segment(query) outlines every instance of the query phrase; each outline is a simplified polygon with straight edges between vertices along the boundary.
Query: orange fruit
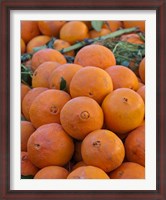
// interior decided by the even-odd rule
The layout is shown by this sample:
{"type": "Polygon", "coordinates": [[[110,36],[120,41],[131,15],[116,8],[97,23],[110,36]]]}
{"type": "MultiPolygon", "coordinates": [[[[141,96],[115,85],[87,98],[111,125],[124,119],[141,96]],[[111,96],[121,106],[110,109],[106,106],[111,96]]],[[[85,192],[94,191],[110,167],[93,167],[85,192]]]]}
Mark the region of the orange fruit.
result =
{"type": "Polygon", "coordinates": [[[145,85],[141,82],[138,82],[138,90],[137,91],[143,86],[145,85]]]}
{"type": "Polygon", "coordinates": [[[32,163],[29,159],[28,153],[24,151],[22,151],[21,154],[21,175],[26,176],[32,175],[33,176],[37,173],[39,169],[32,163]]]}
{"type": "Polygon", "coordinates": [[[30,136],[35,130],[35,129],[32,124],[31,122],[27,121],[21,121],[21,151],[27,151],[27,143],[30,136]]]}
{"type": "Polygon", "coordinates": [[[39,65],[47,61],[52,61],[57,62],[61,64],[65,64],[67,62],[64,56],[58,51],[54,49],[52,49],[46,48],[48,49],[44,49],[40,50],[33,55],[32,60],[32,70],[35,71],[39,65]]]}
{"type": "Polygon", "coordinates": [[[125,151],[124,146],[122,142],[117,135],[110,131],[105,129],[99,129],[101,130],[96,130],[88,134],[82,142],[81,148],[81,152],[83,160],[87,165],[90,165],[95,166],[100,168],[106,172],[109,172],[115,169],[121,165],[123,161],[125,155],[125,151]]]}
{"type": "Polygon", "coordinates": [[[46,167],[45,167],[39,170],[34,177],[34,179],[66,179],[69,173],[65,168],[58,166],[48,166],[46,167]]]}
{"type": "Polygon", "coordinates": [[[123,162],[121,166],[114,170],[115,171],[110,172],[109,177],[110,175],[110,179],[144,179],[145,177],[145,168],[142,166],[136,163],[130,162],[123,162]]]}
{"type": "Polygon", "coordinates": [[[142,98],[145,104],[145,85],[144,85],[138,89],[137,92],[142,98]]]}
{"type": "Polygon", "coordinates": [[[73,154],[74,150],[74,145],[73,141],[63,129],[61,125],[56,123],[52,123],[50,124],[46,124],[38,128],[30,137],[28,141],[27,147],[29,158],[33,164],[34,164],[39,168],[43,168],[47,166],[64,166],[71,158],[73,154]]]}
{"type": "Polygon", "coordinates": [[[118,65],[114,66],[112,66],[105,69],[105,70],[110,76],[112,80],[113,86],[113,88],[114,90],[118,88],[129,88],[135,90],[139,89],[138,88],[138,81],[137,77],[133,71],[128,68],[124,66],[118,65]]]}
{"type": "Polygon", "coordinates": [[[141,79],[144,84],[145,82],[145,56],[140,63],[139,66],[139,74],[141,79]]]}
{"type": "Polygon", "coordinates": [[[103,28],[99,31],[93,30],[89,31],[89,37],[91,38],[95,38],[103,36],[109,34],[111,31],[105,28],[103,28]]]}
{"type": "Polygon", "coordinates": [[[21,37],[24,41],[26,45],[32,38],[33,38],[39,35],[40,35],[40,33],[37,22],[35,21],[21,21],[21,37]]]}
{"type": "Polygon", "coordinates": [[[103,28],[107,28],[108,29],[112,32],[116,31],[122,27],[122,22],[120,21],[106,21],[103,26],[103,28]]]}
{"type": "Polygon", "coordinates": [[[91,21],[83,21],[81,22],[85,23],[89,30],[92,28],[91,21]]]}
{"type": "Polygon", "coordinates": [[[145,32],[145,21],[123,21],[123,24],[124,28],[138,27],[140,30],[140,31],[145,32]]]}
{"type": "Polygon", "coordinates": [[[142,41],[139,35],[134,33],[130,34],[125,34],[120,37],[121,42],[122,41],[125,41],[130,43],[139,44],[144,44],[144,43],[143,39],[142,41]]]}
{"type": "Polygon", "coordinates": [[[34,88],[29,91],[24,98],[22,102],[22,112],[24,116],[26,119],[26,120],[30,121],[29,111],[32,103],[37,96],[41,93],[47,90],[47,88],[39,87],[38,88],[34,88]]]}
{"type": "Polygon", "coordinates": [[[31,89],[29,86],[22,83],[21,84],[21,104],[25,96],[31,89]]]}
{"type": "Polygon", "coordinates": [[[32,78],[32,87],[34,88],[38,87],[42,87],[49,88],[49,78],[52,73],[56,68],[60,66],[60,64],[56,62],[50,61],[46,61],[48,62],[45,62],[38,66],[38,67],[34,72],[32,78]]]}
{"type": "Polygon", "coordinates": [[[43,35],[58,37],[59,35],[60,30],[62,27],[66,22],[64,21],[38,21],[38,26],[40,30],[43,35]]]}
{"type": "Polygon", "coordinates": [[[69,94],[63,91],[59,90],[52,89],[48,89],[48,90],[38,95],[32,103],[29,111],[30,119],[34,127],[37,128],[42,125],[52,123],[60,123],[60,114],[61,110],[66,103],[71,99],[69,94]]]}
{"type": "Polygon", "coordinates": [[[49,80],[49,84],[50,88],[60,89],[60,84],[61,86],[62,77],[66,82],[66,86],[65,91],[69,91],[69,89],[70,83],[75,73],[83,67],[81,66],[76,64],[66,63],[68,64],[64,64],[58,67],[58,68],[54,70],[50,76],[49,80]]]}
{"type": "Polygon", "coordinates": [[[21,37],[21,54],[25,53],[26,50],[26,46],[24,41],[21,37]]]}
{"type": "MultiPolygon", "coordinates": [[[[66,41],[58,39],[56,39],[53,45],[54,49],[58,50],[62,50],[63,49],[71,46],[70,43],[69,43],[66,41]]],[[[70,52],[63,53],[63,55],[72,56],[76,55],[75,54],[74,51],[68,51],[70,52]]]]}
{"type": "Polygon", "coordinates": [[[101,45],[96,44],[93,44],[85,46],[79,50],[75,57],[74,63],[77,64],[78,64],[84,67],[87,66],[93,66],[98,67],[104,69],[111,66],[116,65],[116,62],[115,57],[111,50],[101,45]]]}
{"type": "Polygon", "coordinates": [[[33,52],[33,48],[38,47],[45,45],[48,41],[50,41],[51,38],[48,36],[44,35],[40,35],[38,36],[37,36],[31,39],[27,44],[27,53],[32,53],[33,52]]]}
{"type": "Polygon", "coordinates": [[[77,97],[72,99],[65,104],[61,111],[60,116],[60,121],[62,125],[62,126],[67,133],[74,138],[79,140],[83,140],[87,134],[94,130],[99,129],[102,127],[103,123],[103,113],[101,108],[96,101],[88,97],[85,97],[81,96],[83,97],[77,97]]]}
{"type": "Polygon", "coordinates": [[[73,157],[74,161],[78,162],[81,161],[82,161],[81,148],[82,141],[75,141],[75,148],[73,157]]]}
{"type": "Polygon", "coordinates": [[[102,104],[102,108],[104,113],[105,121],[107,128],[112,131],[119,134],[124,134],[134,129],[140,125],[144,118],[144,103],[142,99],[138,93],[128,88],[120,88],[115,90],[108,95],[107,95],[102,104]]]}
{"type": "Polygon", "coordinates": [[[86,24],[80,21],[70,21],[68,22],[61,28],[60,33],[60,39],[64,40],[70,43],[71,44],[73,44],[79,41],[81,41],[85,39],[86,37],[87,39],[88,31],[88,27],[85,25],[86,24]]]}
{"type": "Polygon", "coordinates": [[[72,168],[72,171],[78,168],[79,167],[84,166],[88,166],[83,162],[85,161],[79,161],[79,162],[75,164],[72,168]]]}
{"type": "Polygon", "coordinates": [[[67,179],[109,179],[109,176],[101,169],[97,167],[91,166],[84,166],[80,167],[74,170],[68,175],[67,179]]]}
{"type": "Polygon", "coordinates": [[[111,78],[107,72],[97,67],[94,67],[89,66],[85,67],[76,72],[71,81],[70,86],[70,94],[72,97],[72,98],[80,96],[87,96],[94,99],[95,100],[100,104],[102,102],[106,95],[110,93],[113,89],[112,79],[111,78]]]}
{"type": "Polygon", "coordinates": [[[137,163],[143,166],[145,166],[145,125],[144,125],[137,127],[137,128],[130,132],[125,140],[125,145],[126,157],[128,161],[137,163]]]}

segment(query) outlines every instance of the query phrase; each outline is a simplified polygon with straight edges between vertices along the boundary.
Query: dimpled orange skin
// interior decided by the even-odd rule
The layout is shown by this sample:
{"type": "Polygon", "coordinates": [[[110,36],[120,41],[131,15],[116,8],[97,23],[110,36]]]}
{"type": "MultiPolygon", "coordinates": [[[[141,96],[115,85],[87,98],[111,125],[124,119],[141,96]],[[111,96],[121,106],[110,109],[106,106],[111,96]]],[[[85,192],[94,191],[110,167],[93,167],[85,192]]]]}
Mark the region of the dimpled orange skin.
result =
{"type": "Polygon", "coordinates": [[[103,28],[107,28],[108,29],[112,32],[113,32],[121,28],[122,26],[122,22],[120,21],[105,21],[107,22],[103,24],[103,28]]]}
{"type": "Polygon", "coordinates": [[[32,60],[32,64],[31,62],[32,66],[31,67],[33,71],[35,71],[39,65],[47,61],[53,61],[57,62],[61,64],[65,64],[67,62],[64,56],[58,51],[54,49],[46,48],[48,49],[44,49],[40,50],[33,55],[32,60]]]}
{"type": "Polygon", "coordinates": [[[20,42],[21,40],[21,54],[25,53],[26,51],[26,46],[24,41],[21,37],[20,42]]]}
{"type": "Polygon", "coordinates": [[[74,63],[77,64],[78,64],[84,67],[89,66],[93,66],[98,67],[104,69],[111,66],[116,65],[116,62],[115,57],[111,50],[101,45],[95,44],[91,44],[93,45],[88,45],[82,48],[78,52],[75,57],[74,63]]]}
{"type": "Polygon", "coordinates": [[[34,177],[34,179],[66,179],[69,173],[65,168],[58,166],[48,166],[46,167],[45,167],[39,170],[34,177]]]}
{"type": "Polygon", "coordinates": [[[145,104],[145,85],[144,85],[138,89],[137,92],[142,98],[145,104]]]}
{"type": "Polygon", "coordinates": [[[113,86],[114,90],[118,88],[129,88],[135,90],[139,89],[138,88],[138,81],[137,77],[133,71],[128,68],[124,66],[118,65],[114,66],[109,67],[106,69],[105,70],[110,76],[112,80],[113,84],[113,86]]]}
{"type": "Polygon", "coordinates": [[[74,170],[68,175],[67,179],[109,179],[109,176],[101,169],[97,167],[91,166],[82,166],[74,170]]]}
{"type": "Polygon", "coordinates": [[[126,28],[137,27],[143,32],[145,32],[145,21],[123,21],[123,27],[126,28]]]}
{"type": "Polygon", "coordinates": [[[101,130],[96,130],[88,134],[83,141],[81,147],[81,152],[83,160],[87,165],[90,165],[95,166],[100,168],[106,172],[109,172],[115,169],[121,165],[123,161],[125,155],[125,151],[124,146],[122,142],[117,135],[110,131],[105,129],[99,129],[101,130]]]}
{"type": "Polygon", "coordinates": [[[108,129],[116,133],[120,134],[124,134],[134,129],[140,125],[144,118],[144,104],[143,100],[138,93],[128,88],[120,88],[113,91],[113,92],[108,95],[107,95],[102,104],[102,108],[104,113],[105,121],[105,123],[108,129]]]}
{"type": "Polygon", "coordinates": [[[88,166],[83,162],[85,161],[80,161],[78,162],[74,165],[72,167],[72,171],[79,167],[84,166],[88,166]]]}
{"type": "Polygon", "coordinates": [[[73,154],[74,150],[74,144],[72,138],[65,132],[60,124],[54,123],[50,123],[52,124],[46,124],[40,127],[30,136],[27,147],[29,158],[33,164],[34,164],[39,168],[43,168],[47,166],[64,166],[71,158],[73,154]]]}
{"type": "Polygon", "coordinates": [[[139,65],[139,74],[141,79],[144,84],[145,82],[145,56],[141,61],[139,65]]]}
{"type": "Polygon", "coordinates": [[[111,78],[107,72],[97,67],[88,66],[79,70],[73,77],[70,84],[70,94],[72,97],[72,98],[80,96],[87,96],[95,100],[100,104],[101,104],[106,95],[110,93],[113,89],[112,79],[111,78]]]}
{"type": "Polygon", "coordinates": [[[30,115],[30,119],[34,127],[37,128],[42,125],[50,123],[60,123],[60,112],[63,107],[71,98],[69,94],[63,91],[59,90],[51,89],[46,90],[48,91],[43,92],[43,94],[42,94],[35,98],[35,99],[31,105],[29,113],[30,115]]]}
{"type": "Polygon", "coordinates": [[[103,28],[99,31],[93,30],[89,31],[89,36],[90,38],[94,38],[106,35],[110,33],[111,31],[105,28],[103,28]]]}
{"type": "Polygon", "coordinates": [[[83,140],[87,134],[94,130],[99,129],[102,127],[103,123],[103,113],[101,108],[96,101],[88,97],[76,97],[67,102],[62,109],[60,115],[60,121],[62,125],[62,126],[67,133],[74,138],[79,140],[83,140]]]}
{"type": "Polygon", "coordinates": [[[110,172],[109,177],[110,175],[110,179],[145,179],[145,168],[142,166],[136,163],[130,162],[123,162],[121,166],[114,170],[115,171],[110,172]]]}
{"type": "Polygon", "coordinates": [[[31,89],[29,86],[22,83],[21,84],[21,104],[25,96],[31,89]]]}
{"type": "Polygon", "coordinates": [[[60,66],[60,64],[56,62],[48,61],[46,62],[45,62],[38,66],[38,67],[34,72],[32,78],[32,86],[33,88],[40,87],[44,87],[49,88],[49,79],[51,74],[56,68],[60,66]]]}

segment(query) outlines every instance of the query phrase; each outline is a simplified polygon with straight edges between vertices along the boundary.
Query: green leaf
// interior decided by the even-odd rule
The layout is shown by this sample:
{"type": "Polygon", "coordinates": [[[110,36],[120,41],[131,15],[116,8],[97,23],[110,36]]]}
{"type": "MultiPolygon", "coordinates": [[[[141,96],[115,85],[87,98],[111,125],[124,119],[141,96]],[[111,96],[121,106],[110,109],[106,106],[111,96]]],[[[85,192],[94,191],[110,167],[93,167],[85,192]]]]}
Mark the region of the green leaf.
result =
{"type": "Polygon", "coordinates": [[[62,77],[61,76],[60,89],[61,90],[66,91],[67,87],[66,80],[62,77]]]}
{"type": "Polygon", "coordinates": [[[103,25],[104,21],[92,21],[91,24],[93,28],[97,31],[100,31],[103,25]]]}

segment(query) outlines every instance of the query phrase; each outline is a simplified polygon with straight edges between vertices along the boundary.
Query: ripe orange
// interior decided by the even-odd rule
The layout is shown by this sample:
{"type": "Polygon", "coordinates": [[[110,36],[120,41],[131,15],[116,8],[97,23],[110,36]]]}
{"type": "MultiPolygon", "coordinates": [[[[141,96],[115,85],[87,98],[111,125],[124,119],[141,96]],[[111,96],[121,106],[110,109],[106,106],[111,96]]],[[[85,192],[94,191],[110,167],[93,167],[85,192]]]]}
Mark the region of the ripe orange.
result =
{"type": "Polygon", "coordinates": [[[92,28],[91,21],[83,21],[81,22],[85,23],[89,30],[93,29],[92,28]]]}
{"type": "Polygon", "coordinates": [[[32,103],[29,111],[30,119],[34,127],[37,128],[42,125],[52,123],[60,123],[60,114],[61,110],[66,103],[71,99],[69,94],[63,91],[59,90],[52,89],[48,89],[48,90],[42,93],[38,96],[35,99],[32,103]]]}
{"type": "Polygon", "coordinates": [[[22,83],[21,84],[21,104],[25,96],[31,89],[29,86],[22,83]]]}
{"type": "Polygon", "coordinates": [[[40,30],[43,35],[58,37],[59,35],[60,30],[62,27],[66,22],[64,21],[38,21],[38,26],[40,30]]]}
{"type": "Polygon", "coordinates": [[[69,173],[65,168],[58,166],[48,166],[46,167],[45,167],[39,170],[34,177],[34,179],[66,179],[69,173]]]}
{"type": "Polygon", "coordinates": [[[21,109],[22,107],[22,112],[24,116],[26,119],[26,120],[30,121],[29,111],[32,103],[37,96],[41,93],[47,90],[47,88],[39,87],[38,88],[34,88],[29,91],[25,96],[22,102],[21,109]]]}
{"type": "Polygon", "coordinates": [[[39,169],[32,163],[29,159],[28,153],[24,151],[22,151],[21,154],[21,175],[26,176],[32,175],[33,176],[37,173],[39,169]]]}
{"type": "Polygon", "coordinates": [[[35,71],[39,65],[47,61],[52,61],[57,62],[61,64],[65,64],[67,62],[64,56],[58,51],[54,49],[50,49],[48,48],[46,49],[40,50],[33,55],[32,60],[32,70],[35,71]]]}
{"type": "Polygon", "coordinates": [[[48,41],[50,41],[51,38],[49,36],[43,35],[39,35],[41,36],[37,36],[33,38],[28,42],[27,47],[27,53],[32,53],[33,52],[33,48],[38,47],[45,45],[48,41]]]}
{"type": "Polygon", "coordinates": [[[79,167],[84,166],[88,166],[83,162],[85,161],[81,161],[77,162],[72,168],[72,171],[78,168],[79,167]]]}
{"type": "Polygon", "coordinates": [[[38,67],[34,72],[32,78],[32,86],[33,88],[38,87],[42,87],[49,88],[49,78],[52,73],[56,68],[60,66],[60,64],[56,62],[50,61],[46,61],[48,62],[45,62],[38,66],[38,67]]]}
{"type": "Polygon", "coordinates": [[[145,21],[123,21],[123,24],[124,28],[138,27],[140,30],[140,31],[145,32],[145,21]]]}
{"type": "Polygon", "coordinates": [[[106,95],[110,93],[113,89],[112,79],[111,78],[107,72],[97,67],[88,66],[86,67],[85,67],[76,72],[71,81],[70,86],[70,93],[72,97],[72,98],[80,96],[87,96],[94,99],[95,100],[100,104],[101,104],[106,95]]]}
{"type": "Polygon", "coordinates": [[[88,97],[82,97],[77,97],[72,99],[65,104],[61,111],[60,116],[60,121],[62,125],[62,126],[67,133],[74,138],[79,140],[83,140],[87,134],[89,134],[91,131],[96,130],[101,128],[103,124],[103,113],[101,108],[96,101],[88,97]]]}
{"type": "Polygon", "coordinates": [[[139,74],[141,79],[144,84],[145,82],[145,56],[140,63],[139,66],[139,74]]]}
{"type": "Polygon", "coordinates": [[[126,157],[128,161],[134,162],[139,164],[143,166],[145,166],[145,125],[142,125],[130,132],[126,139],[125,140],[125,145],[126,157]]]}
{"type": "Polygon", "coordinates": [[[24,41],[26,44],[33,38],[41,34],[40,33],[40,32],[36,21],[21,21],[21,37],[24,41]]]}
{"type": "Polygon", "coordinates": [[[24,41],[21,37],[20,41],[21,39],[21,54],[25,53],[26,49],[26,46],[24,41]]]}
{"type": "Polygon", "coordinates": [[[123,161],[125,155],[125,151],[124,146],[122,142],[117,135],[110,131],[105,129],[101,129],[92,132],[87,135],[83,141],[81,147],[81,152],[83,160],[87,165],[90,165],[95,166],[100,168],[106,172],[109,172],[115,169],[121,165],[123,161]]]}
{"type": "Polygon", "coordinates": [[[144,85],[138,89],[137,92],[142,98],[145,104],[145,85],[144,85]]]}
{"type": "Polygon", "coordinates": [[[103,36],[109,34],[111,31],[105,28],[103,28],[99,31],[93,30],[89,31],[89,37],[91,38],[95,38],[103,36]]]}
{"type": "Polygon", "coordinates": [[[77,41],[81,41],[85,39],[86,37],[87,39],[88,32],[88,28],[85,23],[84,23],[80,21],[70,21],[68,22],[61,28],[60,33],[60,39],[64,40],[70,43],[71,44],[73,44],[77,42],[77,41]]]}
{"type": "Polygon", "coordinates": [[[108,29],[112,32],[116,31],[122,27],[122,22],[120,21],[106,21],[103,26],[103,28],[107,28],[108,29]]]}
{"type": "Polygon", "coordinates": [[[132,33],[130,34],[125,34],[120,37],[121,42],[122,41],[125,41],[130,43],[139,44],[144,44],[144,43],[143,39],[142,41],[138,34],[132,33]]]}
{"type": "Polygon", "coordinates": [[[52,124],[47,124],[40,127],[30,136],[27,147],[29,158],[33,164],[34,164],[39,168],[43,168],[47,166],[64,166],[71,158],[73,154],[74,150],[74,145],[73,141],[63,129],[61,125],[56,123],[50,123],[52,124]]]}
{"type": "Polygon", "coordinates": [[[138,93],[128,88],[120,88],[115,90],[108,95],[107,95],[102,104],[102,108],[104,113],[105,121],[107,128],[112,131],[119,134],[123,134],[128,132],[134,129],[140,125],[144,118],[144,103],[142,99],[138,93]]]}
{"type": "Polygon", "coordinates": [[[31,122],[27,121],[21,121],[21,151],[27,151],[27,143],[30,136],[35,130],[35,129],[32,124],[31,122]]]}
{"type": "Polygon", "coordinates": [[[24,116],[26,119],[26,120],[30,121],[29,111],[32,103],[37,96],[41,93],[47,90],[47,88],[39,87],[38,88],[34,88],[29,91],[25,96],[22,102],[22,112],[24,116]]]}
{"type": "Polygon", "coordinates": [[[110,172],[109,177],[110,175],[110,179],[144,179],[145,177],[145,168],[142,166],[136,163],[130,162],[123,162],[121,166],[114,170],[115,171],[110,172]]]}
{"type": "Polygon", "coordinates": [[[49,81],[49,87],[51,88],[60,89],[60,84],[61,86],[62,77],[66,82],[66,86],[65,91],[68,91],[69,93],[69,89],[70,83],[72,79],[76,72],[82,68],[82,66],[76,64],[66,63],[68,64],[64,64],[55,69],[50,76],[49,81]]]}
{"type": "Polygon", "coordinates": [[[138,88],[138,81],[137,77],[133,71],[128,68],[124,66],[118,65],[114,66],[112,66],[105,69],[105,70],[110,76],[112,80],[113,84],[113,86],[114,90],[118,88],[129,88],[135,90],[139,89],[138,88]]]}
{"type": "Polygon", "coordinates": [[[96,44],[93,44],[85,46],[79,50],[75,57],[74,63],[77,64],[78,64],[84,67],[89,66],[93,66],[98,67],[104,69],[111,66],[116,65],[116,62],[115,57],[111,50],[101,45],[96,44]]]}
{"type": "Polygon", "coordinates": [[[80,167],[71,172],[68,176],[67,179],[109,179],[109,176],[101,169],[97,167],[91,166],[84,166],[80,167]]]}

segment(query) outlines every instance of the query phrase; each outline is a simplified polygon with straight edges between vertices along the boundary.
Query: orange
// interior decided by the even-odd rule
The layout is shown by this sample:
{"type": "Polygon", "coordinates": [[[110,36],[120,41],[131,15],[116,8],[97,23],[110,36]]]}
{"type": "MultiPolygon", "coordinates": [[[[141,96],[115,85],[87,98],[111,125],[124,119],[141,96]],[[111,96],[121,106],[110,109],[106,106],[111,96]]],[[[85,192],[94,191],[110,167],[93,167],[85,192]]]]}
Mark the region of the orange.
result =
{"type": "Polygon", "coordinates": [[[50,76],[49,80],[49,84],[50,88],[60,89],[60,84],[61,86],[62,77],[66,82],[66,86],[65,90],[68,91],[69,91],[69,89],[70,83],[72,79],[76,72],[82,68],[82,66],[76,64],[66,63],[68,64],[64,64],[55,69],[50,76]]]}
{"type": "Polygon", "coordinates": [[[82,141],[75,141],[75,148],[73,157],[74,161],[78,162],[81,161],[82,161],[81,148],[82,141]]]}
{"type": "Polygon", "coordinates": [[[122,22],[120,21],[106,21],[103,26],[103,28],[107,28],[108,29],[112,32],[116,31],[122,27],[122,22]]]}
{"type": "Polygon", "coordinates": [[[111,78],[107,72],[97,67],[94,67],[88,66],[81,69],[77,72],[76,72],[71,81],[70,86],[70,94],[72,97],[72,98],[80,96],[87,96],[94,99],[95,100],[100,104],[102,102],[106,95],[110,93],[113,89],[112,79],[111,78]]]}
{"type": "Polygon", "coordinates": [[[125,140],[125,145],[126,157],[128,161],[137,163],[143,166],[145,166],[145,125],[143,125],[139,127],[130,132],[125,140]]]}
{"type": "Polygon", "coordinates": [[[61,64],[65,64],[67,62],[64,56],[58,51],[54,49],[52,49],[46,48],[48,49],[44,49],[40,50],[33,55],[32,60],[32,70],[35,71],[39,65],[47,61],[52,61],[57,62],[61,64]]]}
{"type": "Polygon", "coordinates": [[[59,90],[52,89],[48,89],[48,90],[38,95],[32,103],[29,111],[30,119],[34,127],[37,128],[42,125],[52,123],[60,123],[60,114],[61,110],[66,103],[71,99],[69,94],[63,91],[59,90]]]}
{"type": "Polygon", "coordinates": [[[37,22],[35,21],[21,21],[21,37],[24,41],[26,44],[33,38],[39,35],[40,35],[40,33],[37,22]]]}
{"type": "Polygon", "coordinates": [[[39,169],[32,163],[29,159],[28,153],[24,151],[22,151],[21,154],[21,175],[26,176],[32,175],[33,176],[37,173],[39,169]]]}
{"type": "Polygon", "coordinates": [[[38,88],[34,88],[29,91],[24,98],[22,102],[22,112],[25,118],[29,121],[30,121],[29,111],[32,103],[37,96],[41,93],[47,90],[47,88],[39,87],[38,88]]]}
{"type": "Polygon", "coordinates": [[[98,67],[104,69],[111,66],[116,65],[116,62],[115,57],[111,50],[101,45],[96,44],[93,44],[85,46],[79,50],[75,57],[74,63],[77,64],[78,64],[84,67],[87,66],[93,66],[98,67]]]}
{"type": "Polygon", "coordinates": [[[106,172],[109,172],[115,169],[121,165],[123,161],[125,155],[125,151],[124,146],[122,142],[117,135],[110,131],[105,129],[99,129],[101,130],[96,130],[88,134],[83,141],[81,147],[81,152],[83,160],[87,165],[90,165],[95,166],[100,168],[106,172]]]}
{"type": "Polygon", "coordinates": [[[64,40],[70,43],[71,44],[73,44],[79,41],[81,41],[85,39],[86,37],[87,39],[88,32],[88,28],[85,23],[84,23],[80,21],[70,21],[68,22],[61,28],[60,33],[60,39],[64,40]]]}
{"type": "Polygon", "coordinates": [[[91,166],[84,166],[80,167],[71,172],[68,176],[67,179],[109,179],[109,176],[101,169],[97,167],[91,166]]]}
{"type": "Polygon", "coordinates": [[[145,85],[144,85],[138,89],[137,92],[142,98],[145,104],[145,85]]]}
{"type": "Polygon", "coordinates": [[[110,179],[144,179],[145,177],[145,168],[142,166],[136,163],[130,162],[123,162],[121,166],[114,170],[115,171],[110,172],[109,177],[110,175],[110,179]]]}
{"type": "Polygon", "coordinates": [[[91,21],[83,21],[81,22],[85,23],[89,30],[92,29],[91,21]]]}
{"type": "Polygon", "coordinates": [[[139,74],[141,79],[144,84],[145,82],[145,56],[141,61],[139,65],[139,74]]]}
{"type": "Polygon", "coordinates": [[[35,129],[32,124],[31,122],[27,121],[21,121],[21,151],[27,151],[27,143],[30,136],[35,130],[35,129]]]}
{"type": "Polygon", "coordinates": [[[143,86],[145,85],[141,82],[139,82],[138,85],[138,90],[137,91],[143,86]]]}
{"type": "Polygon", "coordinates": [[[119,134],[124,134],[134,129],[140,125],[144,118],[144,103],[142,99],[138,93],[128,88],[120,88],[113,91],[113,92],[108,95],[107,95],[102,104],[102,108],[104,113],[105,121],[107,128],[112,131],[119,134]]]}
{"type": "Polygon", "coordinates": [[[45,167],[39,170],[34,177],[34,179],[66,179],[69,173],[65,168],[58,166],[48,166],[46,167],[45,167]]]}
{"type": "Polygon", "coordinates": [[[61,125],[56,123],[50,123],[52,124],[47,124],[40,127],[30,136],[27,147],[29,158],[33,164],[34,164],[39,168],[43,168],[47,166],[64,166],[71,158],[73,154],[74,150],[74,145],[73,141],[63,129],[61,125]]]}
{"type": "MultiPolygon", "coordinates": [[[[58,50],[62,50],[63,49],[71,46],[70,43],[69,43],[66,41],[58,39],[56,39],[53,45],[54,49],[58,50]]],[[[62,54],[69,56],[74,56],[75,55],[74,51],[70,51],[62,54]]]]}
{"type": "Polygon", "coordinates": [[[21,54],[25,53],[26,50],[26,46],[24,41],[21,37],[21,54]]]}
{"type": "Polygon", "coordinates": [[[142,41],[138,34],[133,33],[131,34],[125,34],[120,37],[121,42],[122,41],[125,41],[130,43],[139,44],[144,44],[144,43],[143,39],[142,41]]]}
{"type": "Polygon", "coordinates": [[[82,97],[77,97],[72,99],[65,104],[61,111],[60,116],[60,121],[62,125],[62,126],[67,133],[74,138],[79,140],[83,140],[91,131],[96,130],[101,128],[103,124],[103,113],[101,108],[96,101],[88,97],[82,97]]]}
{"type": "Polygon", "coordinates": [[[40,30],[43,35],[58,37],[59,35],[60,30],[62,27],[66,22],[64,21],[38,21],[38,26],[40,30]]]}
{"type": "Polygon", "coordinates": [[[138,27],[140,30],[140,31],[145,32],[145,21],[123,21],[123,24],[124,28],[138,27]]]}
{"type": "Polygon", "coordinates": [[[72,168],[72,171],[79,167],[84,166],[88,166],[83,162],[85,161],[79,161],[79,162],[75,164],[72,168]]]}
{"type": "Polygon", "coordinates": [[[113,84],[113,86],[114,90],[118,88],[129,88],[135,90],[139,89],[138,88],[138,81],[137,77],[133,71],[128,68],[124,66],[118,65],[114,66],[112,66],[105,69],[105,70],[110,76],[112,80],[113,84]]]}
{"type": "Polygon", "coordinates": [[[21,104],[25,96],[31,89],[29,86],[22,83],[21,84],[21,104]]]}
{"type": "Polygon", "coordinates": [[[91,38],[95,38],[103,36],[109,34],[111,31],[105,28],[103,28],[99,31],[93,30],[89,31],[89,37],[91,38]]]}
{"type": "Polygon", "coordinates": [[[39,35],[41,36],[37,36],[33,38],[28,42],[27,47],[27,53],[32,53],[33,52],[33,48],[38,47],[45,45],[48,41],[50,41],[51,38],[49,36],[43,35],[39,35]]]}
{"type": "Polygon", "coordinates": [[[38,87],[42,87],[49,88],[49,78],[52,73],[56,68],[60,66],[60,64],[56,62],[50,61],[46,61],[48,62],[45,62],[38,66],[38,67],[34,72],[32,78],[32,87],[34,88],[38,87]]]}

